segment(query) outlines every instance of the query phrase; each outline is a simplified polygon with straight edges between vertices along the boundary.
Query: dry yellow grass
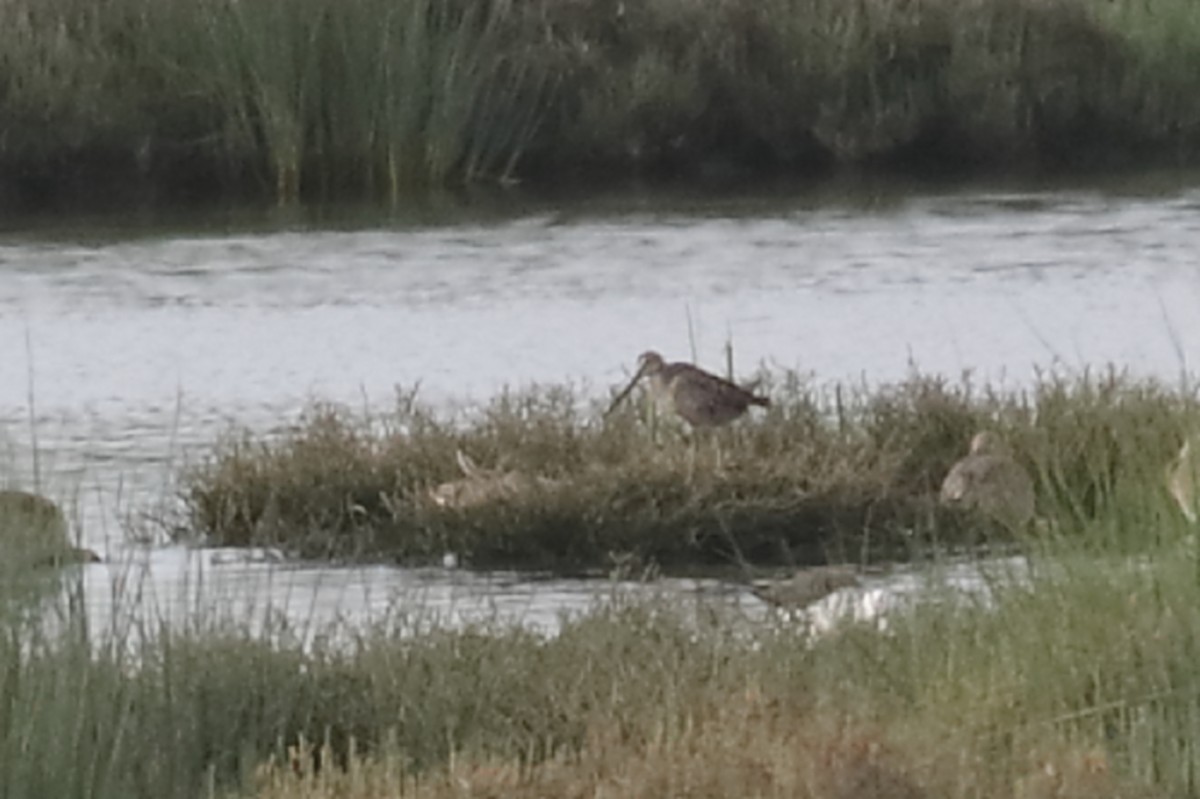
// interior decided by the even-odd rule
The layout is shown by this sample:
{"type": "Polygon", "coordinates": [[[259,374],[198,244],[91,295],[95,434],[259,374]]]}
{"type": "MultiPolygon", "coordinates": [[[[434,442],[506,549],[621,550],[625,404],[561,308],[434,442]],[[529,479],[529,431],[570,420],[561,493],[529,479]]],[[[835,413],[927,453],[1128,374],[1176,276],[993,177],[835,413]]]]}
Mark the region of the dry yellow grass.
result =
{"type": "MultiPolygon", "coordinates": [[[[613,726],[591,732],[581,752],[526,766],[515,760],[461,756],[439,771],[415,778],[395,753],[353,758],[346,769],[312,767],[314,749],[293,747],[288,763],[271,762],[256,770],[255,799],[379,799],[402,796],[418,799],[665,799],[684,796],[693,799],[794,799],[922,799],[926,797],[991,796],[1018,799],[1087,799],[1155,796],[1149,788],[1115,774],[1104,749],[1055,740],[1028,742],[1020,754],[1009,754],[1013,766],[999,782],[984,741],[967,757],[961,740],[953,740],[902,720],[889,726],[832,715],[815,716],[770,700],[753,688],[694,714],[680,727],[661,726],[648,741],[613,726]]],[[[315,759],[329,763],[335,758],[324,748],[315,759]]]]}

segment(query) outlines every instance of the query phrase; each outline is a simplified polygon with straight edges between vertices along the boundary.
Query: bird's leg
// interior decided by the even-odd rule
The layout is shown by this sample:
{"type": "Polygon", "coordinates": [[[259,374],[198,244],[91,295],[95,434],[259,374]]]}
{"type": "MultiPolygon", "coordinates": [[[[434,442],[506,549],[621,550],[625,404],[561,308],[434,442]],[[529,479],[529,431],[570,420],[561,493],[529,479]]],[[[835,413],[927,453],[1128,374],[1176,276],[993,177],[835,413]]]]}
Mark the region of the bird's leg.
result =
{"type": "Polygon", "coordinates": [[[726,439],[726,444],[731,436],[732,432],[719,428],[714,428],[708,433],[713,453],[714,470],[718,474],[724,474],[724,464],[723,455],[725,447],[722,442],[722,439],[726,439]]]}
{"type": "Polygon", "coordinates": [[[694,429],[686,435],[688,447],[687,460],[687,481],[690,485],[694,481],[696,465],[697,439],[694,429]]]}

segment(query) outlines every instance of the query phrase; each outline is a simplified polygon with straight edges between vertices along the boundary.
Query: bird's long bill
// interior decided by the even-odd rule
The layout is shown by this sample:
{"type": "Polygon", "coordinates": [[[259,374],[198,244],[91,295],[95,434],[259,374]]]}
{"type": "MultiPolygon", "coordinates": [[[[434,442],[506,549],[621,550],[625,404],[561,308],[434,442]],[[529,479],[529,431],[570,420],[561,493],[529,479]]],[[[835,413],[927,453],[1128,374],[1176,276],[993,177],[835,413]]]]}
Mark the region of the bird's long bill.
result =
{"type": "Polygon", "coordinates": [[[644,374],[644,368],[638,370],[628,384],[614,399],[604,414],[606,417],[612,413],[623,400],[627,397],[644,374]]]}

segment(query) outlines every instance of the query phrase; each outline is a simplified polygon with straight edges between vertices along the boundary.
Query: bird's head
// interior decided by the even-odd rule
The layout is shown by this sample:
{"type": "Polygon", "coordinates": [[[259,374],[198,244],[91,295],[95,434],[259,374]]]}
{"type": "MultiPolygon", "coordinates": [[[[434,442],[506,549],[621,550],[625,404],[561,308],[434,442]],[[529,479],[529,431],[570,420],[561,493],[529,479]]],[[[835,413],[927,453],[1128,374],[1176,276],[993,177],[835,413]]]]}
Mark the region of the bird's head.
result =
{"type": "Polygon", "coordinates": [[[665,364],[661,355],[655,351],[646,351],[638,357],[638,370],[625,388],[619,392],[605,412],[605,416],[611,413],[632,390],[637,383],[645,376],[658,374],[664,368],[665,364]]]}
{"type": "Polygon", "coordinates": [[[663,358],[658,352],[650,350],[642,353],[638,359],[639,368],[638,375],[641,376],[653,375],[661,371],[666,366],[663,358]]]}
{"type": "Polygon", "coordinates": [[[990,431],[980,431],[975,434],[971,441],[969,451],[971,455],[1006,454],[1006,448],[1004,444],[994,432],[990,431]]]}

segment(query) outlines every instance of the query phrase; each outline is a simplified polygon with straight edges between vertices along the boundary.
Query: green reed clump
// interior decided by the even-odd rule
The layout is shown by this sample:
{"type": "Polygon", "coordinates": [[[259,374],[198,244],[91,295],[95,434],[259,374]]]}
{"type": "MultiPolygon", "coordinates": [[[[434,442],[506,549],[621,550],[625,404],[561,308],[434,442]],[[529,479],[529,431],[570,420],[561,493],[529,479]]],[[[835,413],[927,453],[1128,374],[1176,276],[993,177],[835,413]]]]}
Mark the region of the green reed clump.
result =
{"type": "Polygon", "coordinates": [[[242,432],[225,438],[206,463],[185,475],[183,494],[191,534],[225,545],[276,544],[306,556],[429,560],[451,550],[475,566],[598,570],[629,557],[674,569],[720,565],[904,557],[933,544],[961,547],[999,533],[968,514],[946,512],[934,502],[941,481],[977,429],[998,430],[1036,481],[1042,525],[1072,535],[1100,516],[1114,520],[1113,536],[1176,519],[1163,487],[1163,471],[1195,413],[1194,401],[1154,383],[1139,383],[1111,373],[1068,379],[1046,377],[1032,390],[1013,394],[920,375],[889,387],[841,386],[822,392],[790,375],[773,390],[771,411],[721,430],[688,434],[667,418],[646,418],[633,404],[606,418],[562,388],[503,394],[483,411],[455,424],[406,401],[391,415],[368,419],[337,407],[315,406],[293,432],[269,441],[242,432]],[[467,481],[455,462],[459,450],[485,470],[482,480],[516,474],[515,487],[471,503],[441,507],[431,493],[441,482],[467,481]]]}
{"type": "Polygon", "coordinates": [[[559,160],[627,163],[635,168],[697,170],[710,163],[808,168],[835,163],[1010,163],[1016,161],[1066,162],[1144,154],[1168,144],[1178,156],[1195,151],[1199,130],[1189,110],[1170,111],[1168,103],[1179,95],[1179,80],[1200,65],[1192,24],[1179,2],[1156,7],[1133,0],[1110,3],[1015,1],[772,0],[750,4],[736,0],[698,5],[674,0],[596,1],[561,18],[551,16],[575,58],[559,102],[548,110],[547,130],[564,129],[554,140],[572,142],[559,160]],[[1163,41],[1176,18],[1184,31],[1163,41]]]}
{"type": "Polygon", "coordinates": [[[135,35],[138,27],[132,4],[122,2],[78,3],[67,0],[52,0],[46,3],[5,3],[0,6],[0,110],[5,120],[4,136],[0,136],[0,167],[12,180],[50,172],[56,162],[102,161],[132,154],[146,122],[143,117],[143,87],[138,80],[127,80],[128,48],[122,48],[111,34],[121,29],[135,35]],[[124,83],[124,93],[114,90],[124,83]]]}
{"type": "Polygon", "coordinates": [[[46,4],[7,3],[0,11],[0,39],[8,56],[0,65],[0,106],[16,123],[0,147],[0,165],[26,170],[32,165],[61,169],[61,160],[124,160],[131,171],[162,171],[166,180],[191,179],[213,169],[230,185],[258,182],[282,201],[342,190],[395,194],[415,187],[510,175],[537,120],[537,110],[550,77],[534,50],[536,15],[505,0],[459,4],[412,0],[399,3],[376,0],[282,2],[108,0],[102,4],[55,0],[46,4]]]}
{"type": "Polygon", "coordinates": [[[1173,158],[1180,160],[1194,158],[1197,150],[1197,132],[1200,128],[1200,115],[1192,104],[1186,102],[1192,77],[1200,66],[1200,24],[1192,5],[1183,0],[1159,0],[1151,4],[1126,0],[1095,9],[1099,19],[1106,28],[1120,31],[1126,48],[1131,55],[1128,69],[1112,76],[1116,79],[1109,90],[1114,102],[1138,120],[1134,125],[1117,122],[1127,135],[1137,137],[1146,143],[1166,149],[1173,158]]]}
{"type": "Polygon", "coordinates": [[[182,189],[248,189],[286,200],[351,194],[391,197],[423,187],[532,177],[556,181],[593,173],[811,170],[841,163],[955,164],[1194,158],[1200,138],[1200,118],[1187,98],[1200,60],[1200,37],[1188,0],[1089,2],[1085,0],[779,0],[691,3],[680,0],[491,0],[475,3],[422,0],[262,0],[166,0],[11,0],[0,7],[0,111],[7,123],[0,145],[0,172],[17,186],[50,193],[90,179],[182,189]]]}

